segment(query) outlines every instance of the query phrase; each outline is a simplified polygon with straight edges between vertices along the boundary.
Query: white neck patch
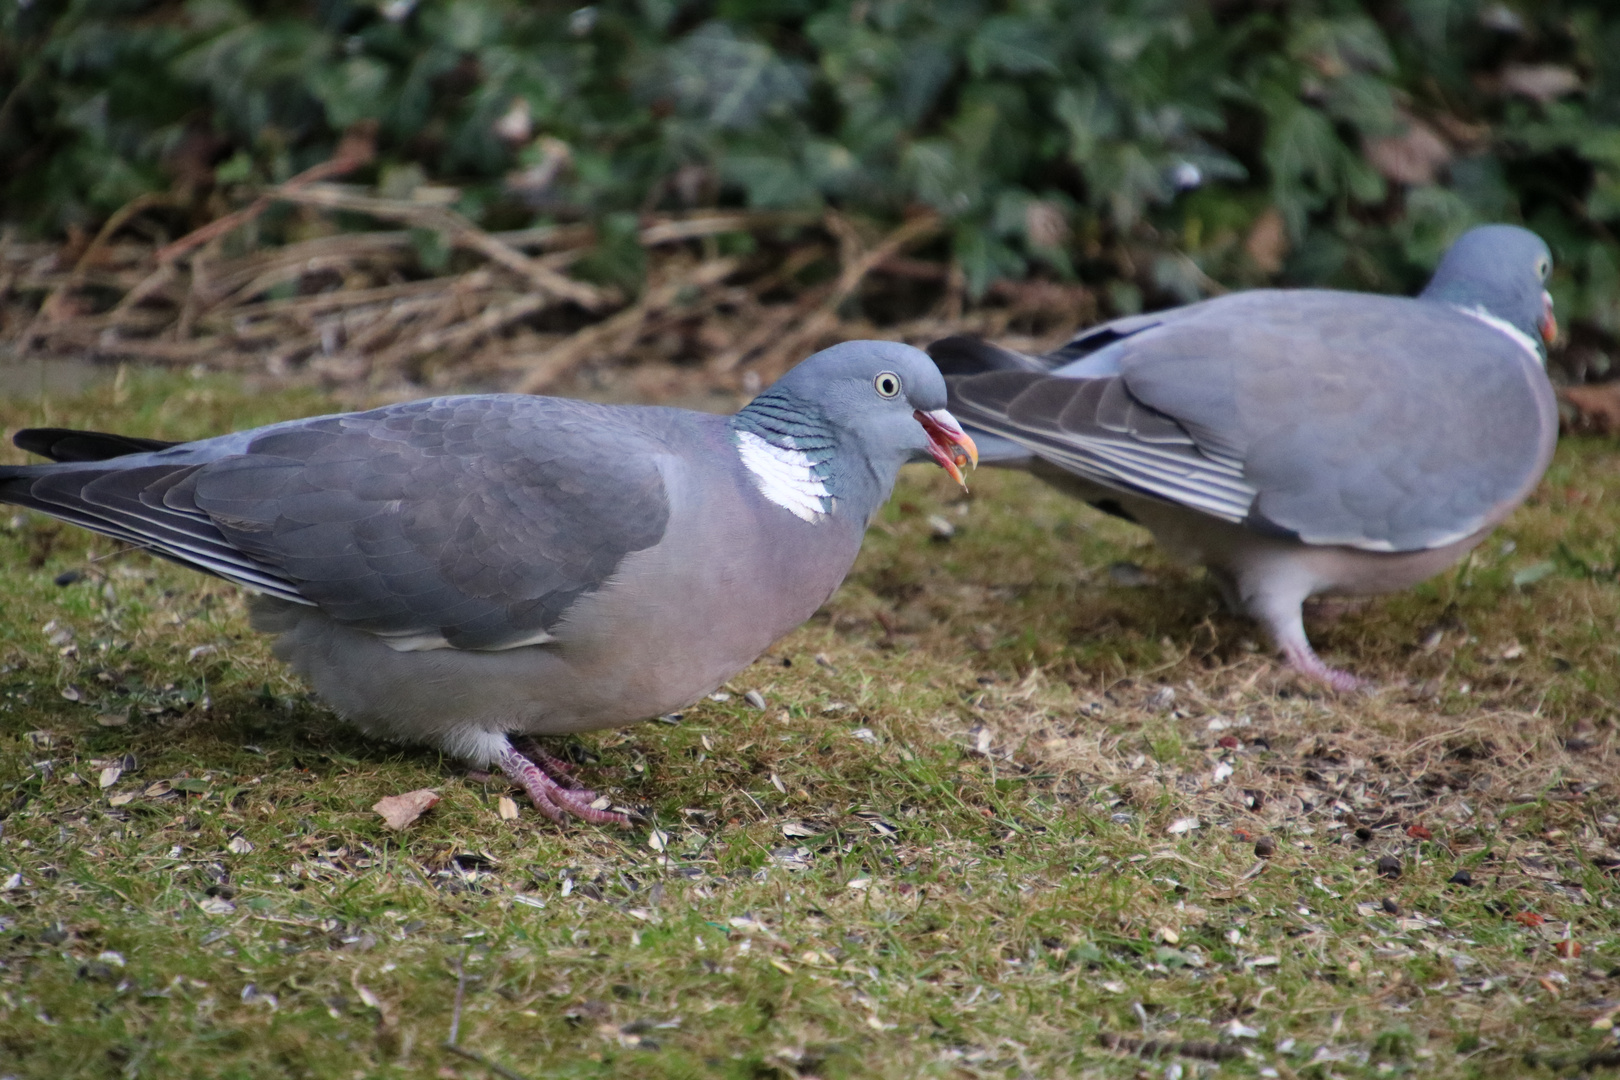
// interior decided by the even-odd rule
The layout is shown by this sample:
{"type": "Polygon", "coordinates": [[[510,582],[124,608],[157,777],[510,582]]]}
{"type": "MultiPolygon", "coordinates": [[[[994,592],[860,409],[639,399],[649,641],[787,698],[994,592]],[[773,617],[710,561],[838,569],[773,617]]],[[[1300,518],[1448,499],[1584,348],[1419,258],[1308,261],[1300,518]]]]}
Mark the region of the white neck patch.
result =
{"type": "Polygon", "coordinates": [[[738,430],[736,437],[740,458],[751,474],[756,487],[765,498],[805,521],[812,523],[818,522],[832,511],[834,500],[821,479],[816,475],[815,464],[805,452],[792,447],[779,446],[751,432],[738,430]]]}
{"type": "Polygon", "coordinates": [[[1501,332],[1509,337],[1529,354],[1538,366],[1544,366],[1545,362],[1542,352],[1535,340],[1518,328],[1505,320],[1491,314],[1481,307],[1471,308],[1453,305],[1459,311],[1501,332]]]}

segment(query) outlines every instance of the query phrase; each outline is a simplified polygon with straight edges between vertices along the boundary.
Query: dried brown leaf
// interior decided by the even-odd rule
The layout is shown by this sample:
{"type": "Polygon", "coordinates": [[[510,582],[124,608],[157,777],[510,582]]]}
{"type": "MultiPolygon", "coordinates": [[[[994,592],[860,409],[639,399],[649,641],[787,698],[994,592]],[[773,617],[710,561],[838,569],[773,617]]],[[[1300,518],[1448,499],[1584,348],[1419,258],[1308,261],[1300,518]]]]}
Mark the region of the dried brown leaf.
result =
{"type": "Polygon", "coordinates": [[[379,814],[391,829],[404,830],[440,801],[438,793],[431,789],[420,789],[398,795],[386,796],[373,805],[372,809],[379,814]]]}
{"type": "Polygon", "coordinates": [[[1575,426],[1605,434],[1620,432],[1620,381],[1603,384],[1565,387],[1559,390],[1559,396],[1576,410],[1575,426]]]}
{"type": "Polygon", "coordinates": [[[1367,161],[1382,175],[1393,182],[1410,185],[1424,185],[1434,183],[1440,171],[1450,162],[1452,155],[1449,145],[1434,128],[1415,118],[1407,117],[1405,130],[1399,134],[1366,140],[1362,149],[1367,161]]]}
{"type": "Polygon", "coordinates": [[[1545,104],[1582,88],[1580,77],[1573,69],[1557,64],[1507,64],[1500,73],[1500,88],[1505,95],[1517,95],[1545,104]]]}
{"type": "Polygon", "coordinates": [[[1276,273],[1281,269],[1290,248],[1284,220],[1279,210],[1269,206],[1254,222],[1244,242],[1245,250],[1258,268],[1267,273],[1276,273]]]}

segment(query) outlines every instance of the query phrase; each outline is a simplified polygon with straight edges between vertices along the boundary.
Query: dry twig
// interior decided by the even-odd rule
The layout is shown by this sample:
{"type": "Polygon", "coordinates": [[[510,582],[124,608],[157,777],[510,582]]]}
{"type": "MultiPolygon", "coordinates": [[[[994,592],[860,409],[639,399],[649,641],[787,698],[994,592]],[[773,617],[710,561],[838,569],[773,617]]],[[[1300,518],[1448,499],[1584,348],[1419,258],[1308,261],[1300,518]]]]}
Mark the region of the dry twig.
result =
{"type": "Polygon", "coordinates": [[[689,275],[648,290],[640,301],[602,322],[581,330],[561,344],[539,357],[517,386],[518,393],[537,393],[593,353],[610,354],[617,348],[625,348],[639,335],[651,318],[675,304],[683,292],[691,288],[706,289],[718,284],[737,270],[740,260],[727,258],[702,264],[689,275]]]}

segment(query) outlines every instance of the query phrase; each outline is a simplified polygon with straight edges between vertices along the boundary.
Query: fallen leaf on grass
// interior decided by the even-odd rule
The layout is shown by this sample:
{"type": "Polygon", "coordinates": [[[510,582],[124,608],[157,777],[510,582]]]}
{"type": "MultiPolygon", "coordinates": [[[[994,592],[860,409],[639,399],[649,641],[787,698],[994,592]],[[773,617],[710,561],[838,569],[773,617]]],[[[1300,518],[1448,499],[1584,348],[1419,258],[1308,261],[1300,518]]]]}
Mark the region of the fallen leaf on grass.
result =
{"type": "Polygon", "coordinates": [[[1612,434],[1620,431],[1620,383],[1612,382],[1601,384],[1564,387],[1557,394],[1575,410],[1573,424],[1577,429],[1594,431],[1600,434],[1612,434]]]}
{"type": "Polygon", "coordinates": [[[402,830],[409,826],[441,800],[439,794],[431,789],[420,789],[399,795],[386,796],[373,805],[372,809],[379,814],[390,828],[402,830]]]}

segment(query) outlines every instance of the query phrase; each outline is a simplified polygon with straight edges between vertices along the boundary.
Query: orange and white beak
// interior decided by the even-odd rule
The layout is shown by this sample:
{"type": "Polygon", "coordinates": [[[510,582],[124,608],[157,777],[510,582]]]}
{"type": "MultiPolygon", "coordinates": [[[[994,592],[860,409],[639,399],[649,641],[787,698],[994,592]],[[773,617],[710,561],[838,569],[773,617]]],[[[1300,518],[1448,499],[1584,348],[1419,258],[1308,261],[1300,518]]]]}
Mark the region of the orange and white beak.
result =
{"type": "Polygon", "coordinates": [[[928,434],[930,442],[929,451],[934,460],[966,491],[967,487],[960,466],[969,462],[976,468],[979,456],[975,443],[951,414],[945,408],[928,412],[914,410],[914,416],[928,434]]]}
{"type": "Polygon", "coordinates": [[[1556,341],[1558,334],[1558,327],[1554,313],[1553,302],[1550,293],[1543,291],[1544,311],[1539,326],[1539,330],[1545,344],[1550,346],[1556,341]]]}

